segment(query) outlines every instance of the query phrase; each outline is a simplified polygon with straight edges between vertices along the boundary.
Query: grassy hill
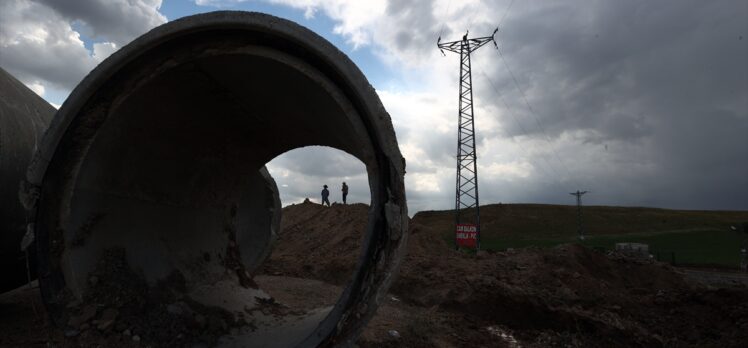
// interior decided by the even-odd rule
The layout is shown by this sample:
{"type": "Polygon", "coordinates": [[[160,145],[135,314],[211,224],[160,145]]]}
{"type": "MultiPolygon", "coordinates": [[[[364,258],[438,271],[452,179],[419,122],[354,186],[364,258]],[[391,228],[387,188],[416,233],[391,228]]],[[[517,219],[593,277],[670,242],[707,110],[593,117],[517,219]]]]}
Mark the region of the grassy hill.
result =
{"type": "MultiPolygon", "coordinates": [[[[748,243],[748,211],[695,211],[634,207],[586,206],[582,208],[586,240],[580,243],[593,247],[611,249],[619,242],[637,242],[649,244],[651,253],[662,260],[680,264],[738,266],[740,261],[739,249],[748,243]]],[[[496,204],[481,207],[481,243],[484,250],[500,250],[532,246],[547,247],[565,243],[578,242],[576,206],[536,204],[496,204]]],[[[414,216],[413,221],[442,231],[445,239],[453,240],[454,211],[421,211],[414,216]]]]}

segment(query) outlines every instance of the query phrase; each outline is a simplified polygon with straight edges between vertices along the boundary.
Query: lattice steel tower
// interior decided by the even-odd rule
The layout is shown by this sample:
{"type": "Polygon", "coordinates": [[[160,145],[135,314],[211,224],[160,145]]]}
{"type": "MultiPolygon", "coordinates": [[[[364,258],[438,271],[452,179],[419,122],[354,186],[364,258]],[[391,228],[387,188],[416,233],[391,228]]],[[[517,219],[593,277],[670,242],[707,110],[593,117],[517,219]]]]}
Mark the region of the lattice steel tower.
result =
{"type": "Polygon", "coordinates": [[[575,192],[570,193],[571,195],[576,196],[577,206],[578,228],[578,235],[580,240],[585,240],[584,229],[583,230],[582,209],[582,195],[583,195],[589,192],[587,191],[580,191],[578,190],[575,192]]]}
{"type": "Polygon", "coordinates": [[[441,43],[441,37],[437,40],[437,45],[444,55],[444,50],[460,54],[460,78],[458,116],[457,167],[456,180],[456,196],[455,200],[456,226],[465,223],[475,224],[477,235],[476,249],[480,249],[480,224],[478,178],[474,118],[472,84],[470,54],[487,43],[492,41],[497,48],[494,36],[498,30],[498,28],[488,37],[468,39],[468,31],[460,41],[441,43]],[[467,214],[470,208],[474,208],[474,214],[467,214]]]}

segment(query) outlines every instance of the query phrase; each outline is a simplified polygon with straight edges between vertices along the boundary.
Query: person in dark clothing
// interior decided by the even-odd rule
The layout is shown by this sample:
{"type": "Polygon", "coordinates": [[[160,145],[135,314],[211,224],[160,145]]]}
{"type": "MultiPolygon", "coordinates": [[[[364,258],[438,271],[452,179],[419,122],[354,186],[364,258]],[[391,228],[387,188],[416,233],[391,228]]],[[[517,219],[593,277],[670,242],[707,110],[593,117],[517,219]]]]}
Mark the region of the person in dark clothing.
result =
{"type": "Polygon", "coordinates": [[[348,192],[348,187],[346,183],[344,181],[342,184],[342,198],[343,204],[347,204],[346,200],[348,192]]]}
{"type": "Polygon", "coordinates": [[[325,205],[326,202],[327,206],[330,206],[330,203],[328,198],[329,196],[329,192],[327,188],[328,187],[327,185],[323,185],[323,190],[321,191],[322,201],[322,205],[325,205]]]}

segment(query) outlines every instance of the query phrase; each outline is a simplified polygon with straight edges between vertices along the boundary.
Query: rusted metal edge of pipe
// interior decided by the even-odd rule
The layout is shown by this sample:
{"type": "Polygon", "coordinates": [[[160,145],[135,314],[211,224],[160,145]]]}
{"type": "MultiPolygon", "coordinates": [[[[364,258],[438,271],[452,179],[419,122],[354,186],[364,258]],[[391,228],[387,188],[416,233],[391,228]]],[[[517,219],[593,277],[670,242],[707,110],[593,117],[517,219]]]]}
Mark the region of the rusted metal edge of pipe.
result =
{"type": "MultiPolygon", "coordinates": [[[[245,179],[274,157],[291,149],[312,145],[330,146],[351,153],[366,165],[371,191],[371,203],[365,240],[356,273],[329,314],[307,335],[298,341],[299,346],[340,345],[352,344],[383,298],[398,269],[407,237],[407,209],[404,185],[404,160],[400,153],[391,121],[376,93],[359,69],[341,52],[323,38],[294,23],[265,14],[227,11],[185,17],[154,29],[107,58],[80,83],[58,111],[28,169],[24,190],[29,228],[36,233],[40,285],[45,302],[53,314],[64,310],[60,299],[68,294],[85,292],[85,285],[75,274],[77,265],[93,266],[86,250],[121,243],[135,243],[125,238],[142,230],[165,235],[170,247],[184,243],[191,248],[198,244],[180,241],[167,223],[162,216],[205,218],[199,223],[183,225],[185,235],[204,238],[204,231],[223,244],[226,238],[221,229],[241,229],[244,210],[267,212],[268,203],[253,204],[252,183],[245,179]],[[159,212],[153,221],[144,218],[150,206],[159,212]],[[83,247],[75,246],[76,235],[85,230],[83,247]],[[138,227],[124,232],[123,221],[138,227]]],[[[177,264],[202,252],[195,249],[193,255],[151,255],[177,264]]],[[[248,233],[267,227],[248,224],[248,233]]],[[[158,278],[164,274],[157,270],[146,270],[158,278]]],[[[226,257],[217,247],[210,251],[226,257]]],[[[244,247],[241,240],[228,242],[244,247]]]]}

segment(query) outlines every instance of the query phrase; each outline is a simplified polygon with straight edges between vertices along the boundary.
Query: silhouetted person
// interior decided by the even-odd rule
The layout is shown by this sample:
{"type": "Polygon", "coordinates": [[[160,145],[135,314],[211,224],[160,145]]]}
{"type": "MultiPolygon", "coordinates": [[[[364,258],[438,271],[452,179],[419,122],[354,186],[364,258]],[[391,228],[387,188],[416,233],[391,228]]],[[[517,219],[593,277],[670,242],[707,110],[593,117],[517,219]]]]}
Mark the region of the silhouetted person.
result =
{"type": "Polygon", "coordinates": [[[329,196],[329,192],[327,188],[328,187],[327,185],[323,185],[323,190],[321,191],[322,201],[322,205],[325,205],[326,202],[327,206],[330,206],[330,203],[328,198],[329,196]]]}
{"type": "Polygon", "coordinates": [[[342,196],[343,204],[347,204],[346,200],[348,192],[348,187],[346,183],[344,181],[342,184],[342,196]]]}

